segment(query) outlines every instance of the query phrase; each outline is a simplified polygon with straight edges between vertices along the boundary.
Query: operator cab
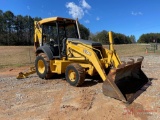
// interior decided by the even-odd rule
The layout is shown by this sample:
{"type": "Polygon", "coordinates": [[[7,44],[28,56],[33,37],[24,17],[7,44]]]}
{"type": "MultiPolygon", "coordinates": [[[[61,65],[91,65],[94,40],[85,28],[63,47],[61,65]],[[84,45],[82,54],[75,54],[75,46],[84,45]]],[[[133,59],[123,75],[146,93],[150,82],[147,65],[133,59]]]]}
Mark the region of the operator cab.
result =
{"type": "Polygon", "coordinates": [[[66,42],[67,38],[79,38],[77,30],[76,22],[75,20],[61,19],[59,20],[46,22],[42,24],[41,23],[42,31],[42,46],[49,46],[49,47],[51,50],[53,54],[54,58],[60,58],[64,56],[66,56],[66,42]]]}

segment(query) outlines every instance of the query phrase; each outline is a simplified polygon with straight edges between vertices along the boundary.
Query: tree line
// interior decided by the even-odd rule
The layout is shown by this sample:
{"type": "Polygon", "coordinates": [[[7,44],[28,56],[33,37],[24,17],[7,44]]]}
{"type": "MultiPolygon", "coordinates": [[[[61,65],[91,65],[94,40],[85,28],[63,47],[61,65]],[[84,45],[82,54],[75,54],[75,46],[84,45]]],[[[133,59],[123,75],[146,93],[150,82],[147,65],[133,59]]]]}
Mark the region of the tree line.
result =
{"type": "MultiPolygon", "coordinates": [[[[123,35],[125,34],[117,33],[113,32],[113,36],[114,44],[127,44],[136,43],[136,39],[134,35],[129,36],[123,35]]],[[[137,41],[137,43],[160,43],[160,33],[145,33],[147,34],[142,34],[137,41]]],[[[109,42],[109,37],[107,33],[108,33],[108,32],[104,30],[96,34],[90,34],[91,39],[95,40],[93,41],[98,41],[104,44],[108,44],[109,42]]]]}
{"type": "Polygon", "coordinates": [[[137,42],[140,43],[160,43],[160,33],[149,33],[145,34],[142,34],[137,42]]]}
{"type": "MultiPolygon", "coordinates": [[[[32,18],[32,17],[28,15],[24,16],[20,15],[15,15],[10,11],[2,12],[4,11],[0,10],[0,45],[33,45],[34,37],[34,21],[38,21],[42,19],[39,17],[32,18]]],[[[88,39],[88,37],[90,33],[89,29],[87,29],[84,25],[80,24],[79,28],[80,28],[81,37],[84,39],[88,39]]]]}
{"type": "MultiPolygon", "coordinates": [[[[135,36],[134,35],[128,36],[124,35],[124,34],[112,32],[113,34],[113,40],[114,44],[129,44],[137,42],[136,41],[135,36]]],[[[95,41],[101,42],[103,44],[109,44],[109,36],[108,31],[104,30],[95,34],[90,34],[90,39],[94,40],[95,41]]]]}
{"type": "MultiPolygon", "coordinates": [[[[4,11],[0,10],[0,45],[33,45],[34,37],[34,21],[38,21],[42,19],[40,17],[36,17],[34,18],[28,15],[24,16],[20,15],[15,15],[10,11],[2,12],[4,11]]],[[[103,30],[100,32],[94,34],[90,32],[90,30],[83,25],[81,23],[80,26],[79,26],[82,39],[86,39],[86,40],[90,39],[95,41],[100,42],[103,44],[107,44],[109,43],[109,39],[108,32],[109,31],[103,30]]],[[[123,35],[125,34],[117,33],[113,32],[114,45],[115,44],[128,44],[135,43],[136,41],[135,36],[133,35],[129,36],[123,35]]],[[[137,42],[141,43],[148,43],[153,41],[160,42],[160,33],[151,33],[147,34],[142,34],[137,42]]]]}
{"type": "Polygon", "coordinates": [[[0,10],[0,45],[29,45],[33,44],[34,28],[34,20],[39,20],[42,18],[37,17],[33,18],[30,16],[15,15],[10,11],[2,12],[4,11],[0,10]]]}
{"type": "MultiPolygon", "coordinates": [[[[20,15],[15,15],[10,11],[2,12],[4,11],[0,10],[0,45],[33,45],[34,37],[34,22],[35,20],[38,21],[42,19],[39,17],[32,18],[32,17],[28,15],[24,16],[20,15]]],[[[104,30],[101,32],[95,34],[91,34],[89,29],[84,26],[85,25],[80,24],[80,26],[79,26],[82,39],[86,39],[87,40],[89,39],[100,42],[103,44],[108,44],[109,42],[108,36],[108,32],[104,30]]],[[[118,33],[113,33],[115,44],[126,44],[135,42],[135,37],[133,36],[126,36],[122,34],[118,33]]]]}

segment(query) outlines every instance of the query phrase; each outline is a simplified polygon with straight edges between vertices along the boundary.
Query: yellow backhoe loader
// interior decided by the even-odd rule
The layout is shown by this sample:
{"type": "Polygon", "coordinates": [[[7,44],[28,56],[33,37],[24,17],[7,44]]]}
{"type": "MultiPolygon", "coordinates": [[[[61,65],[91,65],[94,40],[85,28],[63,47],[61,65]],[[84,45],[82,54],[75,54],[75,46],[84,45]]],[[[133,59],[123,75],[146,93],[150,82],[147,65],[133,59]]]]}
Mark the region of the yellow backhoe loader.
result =
{"type": "MultiPolygon", "coordinates": [[[[39,77],[43,79],[47,79],[51,78],[56,74],[61,74],[65,73],[66,80],[70,85],[75,86],[81,86],[84,82],[87,75],[93,76],[98,74],[104,82],[102,88],[104,95],[105,95],[121,100],[125,102],[129,102],[133,101],[134,97],[138,90],[139,90],[149,82],[148,78],[146,76],[141,69],[141,65],[144,57],[140,57],[135,60],[131,59],[127,62],[122,62],[114,49],[113,44],[112,32],[109,32],[109,43],[110,41],[109,49],[103,47],[101,43],[89,40],[85,40],[81,39],[80,33],[78,25],[78,20],[71,19],[59,17],[54,17],[50,18],[43,19],[39,21],[35,21],[34,46],[36,55],[35,66],[35,71],[33,68],[31,72],[32,73],[36,72],[39,77]]],[[[21,73],[17,78],[24,78],[30,74],[21,73]]]]}

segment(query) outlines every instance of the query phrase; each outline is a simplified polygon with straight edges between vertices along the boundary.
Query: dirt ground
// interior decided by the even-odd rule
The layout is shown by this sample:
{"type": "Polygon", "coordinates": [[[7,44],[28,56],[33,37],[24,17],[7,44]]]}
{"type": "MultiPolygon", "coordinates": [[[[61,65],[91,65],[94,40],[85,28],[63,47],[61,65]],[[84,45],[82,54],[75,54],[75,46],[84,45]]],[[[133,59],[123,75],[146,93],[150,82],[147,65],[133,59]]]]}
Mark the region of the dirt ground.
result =
{"type": "Polygon", "coordinates": [[[103,95],[102,90],[102,85],[103,83],[96,79],[94,80],[87,79],[82,87],[72,87],[64,80],[64,76],[55,76],[55,79],[51,80],[43,80],[39,78],[34,74],[25,79],[16,79],[16,75],[20,72],[26,70],[29,66],[23,67],[6,68],[0,70],[0,120],[76,120],[137,120],[160,120],[160,56],[153,54],[151,55],[146,55],[143,62],[142,69],[145,73],[152,81],[152,85],[149,86],[147,90],[142,93],[132,104],[126,104],[121,101],[108,97],[103,95]]]}

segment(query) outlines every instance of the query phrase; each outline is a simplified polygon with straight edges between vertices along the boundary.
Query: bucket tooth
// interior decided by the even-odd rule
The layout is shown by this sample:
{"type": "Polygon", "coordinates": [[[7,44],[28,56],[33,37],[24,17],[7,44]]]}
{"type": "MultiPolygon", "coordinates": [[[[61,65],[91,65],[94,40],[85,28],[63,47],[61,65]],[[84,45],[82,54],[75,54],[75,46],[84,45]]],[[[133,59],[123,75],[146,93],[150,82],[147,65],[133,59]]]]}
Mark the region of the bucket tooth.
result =
{"type": "Polygon", "coordinates": [[[135,64],[134,63],[134,59],[130,58],[128,62],[127,60],[127,65],[135,64]]]}
{"type": "Polygon", "coordinates": [[[141,57],[137,58],[137,62],[142,62],[144,58],[142,55],[141,57]]]}

